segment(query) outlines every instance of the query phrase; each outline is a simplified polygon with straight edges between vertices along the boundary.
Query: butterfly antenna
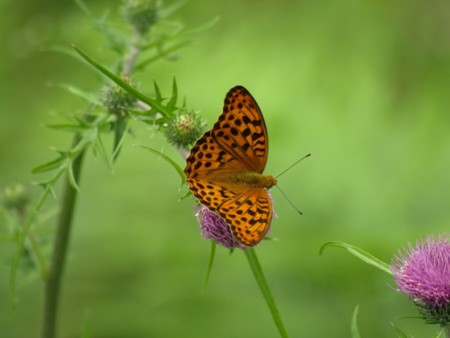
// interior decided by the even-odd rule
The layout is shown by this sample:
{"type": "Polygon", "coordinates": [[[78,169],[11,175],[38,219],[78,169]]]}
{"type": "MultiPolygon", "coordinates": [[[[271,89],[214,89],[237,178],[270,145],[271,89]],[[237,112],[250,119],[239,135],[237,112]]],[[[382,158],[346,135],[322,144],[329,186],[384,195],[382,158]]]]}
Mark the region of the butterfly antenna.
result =
{"type": "Polygon", "coordinates": [[[295,162],[282,172],[274,178],[278,178],[293,167],[300,162],[306,158],[312,155],[310,154],[312,153],[310,153],[306,155],[300,159],[295,162]]]}
{"type": "Polygon", "coordinates": [[[274,186],[278,189],[288,202],[300,215],[304,215],[303,214],[289,199],[285,193],[281,189],[278,185],[274,186]]]}

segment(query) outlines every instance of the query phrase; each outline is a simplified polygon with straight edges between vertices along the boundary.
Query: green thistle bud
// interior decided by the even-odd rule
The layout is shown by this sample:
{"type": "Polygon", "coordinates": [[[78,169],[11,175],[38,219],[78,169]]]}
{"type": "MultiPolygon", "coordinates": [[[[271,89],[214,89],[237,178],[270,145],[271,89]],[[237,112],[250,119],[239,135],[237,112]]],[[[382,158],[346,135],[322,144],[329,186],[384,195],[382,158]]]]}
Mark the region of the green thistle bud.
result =
{"type": "Polygon", "coordinates": [[[2,203],[7,209],[14,210],[23,210],[27,205],[29,201],[29,197],[27,192],[25,188],[22,184],[18,183],[14,183],[9,185],[4,188],[2,203]]]}
{"type": "Polygon", "coordinates": [[[203,119],[196,113],[192,111],[190,112],[182,111],[177,114],[165,127],[166,127],[164,131],[167,138],[170,143],[175,146],[180,148],[189,149],[193,144],[203,133],[206,125],[203,119]]]}
{"type": "MultiPolygon", "coordinates": [[[[120,116],[124,114],[128,108],[132,108],[136,103],[136,98],[124,90],[119,86],[114,83],[105,87],[103,96],[102,100],[105,108],[108,113],[120,116]]],[[[123,80],[129,84],[131,81],[127,78],[123,80]]],[[[130,84],[134,87],[136,86],[133,83],[130,84]]]]}
{"type": "Polygon", "coordinates": [[[141,34],[145,34],[150,28],[153,25],[157,22],[159,18],[158,13],[160,6],[160,0],[125,0],[123,7],[124,16],[126,20],[135,30],[141,34]]]}

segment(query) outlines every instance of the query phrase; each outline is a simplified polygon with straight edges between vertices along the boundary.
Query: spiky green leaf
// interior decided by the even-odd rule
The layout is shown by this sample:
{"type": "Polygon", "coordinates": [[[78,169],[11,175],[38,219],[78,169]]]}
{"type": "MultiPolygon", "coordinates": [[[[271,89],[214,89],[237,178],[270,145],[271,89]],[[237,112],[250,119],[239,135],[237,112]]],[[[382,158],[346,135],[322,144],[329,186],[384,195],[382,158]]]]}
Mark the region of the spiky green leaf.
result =
{"type": "Polygon", "coordinates": [[[147,104],[153,108],[158,110],[162,115],[167,116],[167,112],[163,105],[159,102],[148,97],[138,91],[124,81],[118,76],[111,72],[96,61],[79,48],[74,46],[77,52],[89,63],[95,68],[105,75],[126,91],[128,92],[139,100],[147,104]]]}

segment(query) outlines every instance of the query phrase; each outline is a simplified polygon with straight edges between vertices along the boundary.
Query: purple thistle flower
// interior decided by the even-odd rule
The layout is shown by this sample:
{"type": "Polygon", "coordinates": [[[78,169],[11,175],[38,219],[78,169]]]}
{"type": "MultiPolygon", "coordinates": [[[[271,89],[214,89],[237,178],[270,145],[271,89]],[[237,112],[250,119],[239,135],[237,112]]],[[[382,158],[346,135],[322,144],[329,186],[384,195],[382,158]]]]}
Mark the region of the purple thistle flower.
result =
{"type": "MultiPolygon", "coordinates": [[[[195,215],[200,225],[200,231],[202,235],[205,239],[211,239],[218,244],[230,249],[237,248],[244,250],[248,249],[248,247],[236,240],[231,230],[229,225],[217,214],[209,209],[204,205],[200,204],[197,211],[195,215]]],[[[273,219],[278,216],[273,208],[273,219]]],[[[273,204],[274,202],[271,194],[268,191],[268,194],[273,204]]],[[[270,225],[266,235],[270,232],[270,225]]]]}
{"type": "Polygon", "coordinates": [[[408,250],[404,252],[399,251],[398,255],[394,257],[391,265],[391,269],[397,284],[399,291],[406,293],[415,304],[419,306],[423,315],[428,323],[437,323],[443,325],[450,323],[450,242],[449,234],[445,234],[440,236],[436,241],[433,236],[426,237],[422,242],[417,242],[415,247],[411,244],[408,245],[408,250]]]}
{"type": "Polygon", "coordinates": [[[234,237],[228,224],[218,215],[203,205],[200,205],[196,214],[197,219],[200,225],[200,231],[202,235],[205,239],[211,239],[218,244],[230,249],[234,248],[238,248],[245,249],[246,247],[239,243],[234,237]]]}

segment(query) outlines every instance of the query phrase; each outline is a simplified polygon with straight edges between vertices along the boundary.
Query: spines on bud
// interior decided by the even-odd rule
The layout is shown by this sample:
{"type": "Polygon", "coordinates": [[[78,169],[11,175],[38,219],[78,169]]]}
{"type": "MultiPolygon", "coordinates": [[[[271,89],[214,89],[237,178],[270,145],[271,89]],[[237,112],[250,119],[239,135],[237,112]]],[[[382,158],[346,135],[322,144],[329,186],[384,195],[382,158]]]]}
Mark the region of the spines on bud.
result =
{"type": "Polygon", "coordinates": [[[176,147],[186,149],[190,149],[194,143],[203,133],[206,125],[204,121],[196,112],[183,110],[177,113],[165,126],[164,132],[169,142],[176,147]]]}
{"type": "Polygon", "coordinates": [[[123,6],[123,10],[124,16],[127,21],[136,31],[142,35],[148,32],[148,30],[159,20],[160,0],[126,0],[123,6]]]}
{"type": "MultiPolygon", "coordinates": [[[[104,89],[103,94],[102,101],[107,112],[114,115],[121,116],[125,113],[126,109],[131,108],[135,105],[137,101],[135,97],[129,93],[125,91],[119,86],[115,83],[107,85],[104,89]]],[[[137,86],[127,77],[122,80],[128,83],[130,83],[133,87],[137,86]]]]}

